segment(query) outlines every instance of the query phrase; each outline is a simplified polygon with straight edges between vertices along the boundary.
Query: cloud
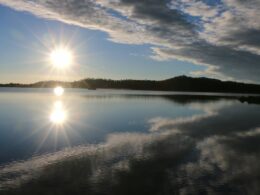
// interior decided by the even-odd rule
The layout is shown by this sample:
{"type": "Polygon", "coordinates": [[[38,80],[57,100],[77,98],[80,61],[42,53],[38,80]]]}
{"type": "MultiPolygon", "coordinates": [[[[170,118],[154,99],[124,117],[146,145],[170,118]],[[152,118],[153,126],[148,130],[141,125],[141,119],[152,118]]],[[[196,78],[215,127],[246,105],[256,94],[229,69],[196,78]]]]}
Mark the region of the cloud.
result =
{"type": "Polygon", "coordinates": [[[244,132],[241,132],[237,133],[237,136],[245,137],[249,137],[258,136],[260,133],[260,128],[258,128],[244,132]]]}
{"type": "Polygon", "coordinates": [[[202,1],[192,0],[174,0],[176,1],[171,1],[170,5],[172,9],[179,9],[183,12],[191,16],[200,17],[204,20],[206,21],[213,17],[217,16],[218,12],[218,6],[215,7],[208,5],[202,1]]]}
{"type": "Polygon", "coordinates": [[[260,82],[259,74],[260,70],[259,62],[260,60],[260,43],[259,38],[260,26],[259,22],[260,16],[259,12],[260,4],[258,0],[251,0],[247,1],[235,0],[210,1],[184,0],[148,0],[143,1],[135,0],[66,0],[62,1],[56,0],[23,0],[19,1],[11,0],[0,0],[1,4],[11,7],[17,10],[30,12],[40,17],[56,20],[90,29],[105,31],[109,36],[109,40],[120,43],[131,44],[147,44],[151,46],[153,59],[164,60],[178,59],[206,66],[206,71],[198,72],[194,73],[229,79],[244,80],[248,80],[260,82]]]}

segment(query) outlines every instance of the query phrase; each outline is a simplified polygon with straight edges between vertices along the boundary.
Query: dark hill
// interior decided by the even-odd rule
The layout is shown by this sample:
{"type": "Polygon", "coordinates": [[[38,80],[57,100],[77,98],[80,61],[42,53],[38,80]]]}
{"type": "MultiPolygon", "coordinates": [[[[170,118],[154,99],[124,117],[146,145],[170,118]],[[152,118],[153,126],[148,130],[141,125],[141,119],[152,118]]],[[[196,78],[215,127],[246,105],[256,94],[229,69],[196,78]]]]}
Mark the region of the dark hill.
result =
{"type": "Polygon", "coordinates": [[[254,84],[248,84],[235,82],[227,81],[223,81],[215,79],[200,77],[202,78],[195,78],[184,76],[180,76],[178,77],[177,77],[161,81],[161,87],[163,90],[178,91],[209,92],[220,92],[241,93],[260,93],[260,85],[254,84]]]}

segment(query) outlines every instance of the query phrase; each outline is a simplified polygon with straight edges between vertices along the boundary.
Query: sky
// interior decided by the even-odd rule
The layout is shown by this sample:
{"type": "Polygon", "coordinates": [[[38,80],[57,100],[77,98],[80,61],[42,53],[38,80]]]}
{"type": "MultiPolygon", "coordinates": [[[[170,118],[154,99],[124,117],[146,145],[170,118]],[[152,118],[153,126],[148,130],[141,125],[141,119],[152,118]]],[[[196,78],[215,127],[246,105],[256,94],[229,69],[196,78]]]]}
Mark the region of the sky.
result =
{"type": "Polygon", "coordinates": [[[159,80],[181,75],[213,77],[218,79],[260,83],[260,11],[260,0],[254,0],[149,0],[25,0],[0,0],[0,83],[16,82],[29,83],[44,80],[77,80],[85,78],[138,79],[150,79],[159,80]],[[49,58],[51,51],[58,46],[65,46],[70,49],[73,54],[73,62],[69,69],[63,70],[54,69],[51,65],[49,58]]]}

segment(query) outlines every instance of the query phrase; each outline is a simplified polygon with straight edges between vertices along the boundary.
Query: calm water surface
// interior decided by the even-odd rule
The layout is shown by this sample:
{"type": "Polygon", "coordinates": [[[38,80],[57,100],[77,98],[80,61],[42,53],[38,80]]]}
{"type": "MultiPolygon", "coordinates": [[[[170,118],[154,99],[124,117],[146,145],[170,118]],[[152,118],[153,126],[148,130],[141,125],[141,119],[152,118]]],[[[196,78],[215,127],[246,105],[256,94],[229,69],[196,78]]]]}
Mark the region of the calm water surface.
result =
{"type": "Polygon", "coordinates": [[[99,90],[93,91],[74,89],[67,89],[62,97],[53,96],[52,89],[29,89],[1,88],[0,93],[0,194],[133,194],[164,194],[260,194],[260,119],[260,105],[242,103],[236,98],[230,96],[224,97],[219,94],[209,94],[205,95],[158,92],[99,90]]]}

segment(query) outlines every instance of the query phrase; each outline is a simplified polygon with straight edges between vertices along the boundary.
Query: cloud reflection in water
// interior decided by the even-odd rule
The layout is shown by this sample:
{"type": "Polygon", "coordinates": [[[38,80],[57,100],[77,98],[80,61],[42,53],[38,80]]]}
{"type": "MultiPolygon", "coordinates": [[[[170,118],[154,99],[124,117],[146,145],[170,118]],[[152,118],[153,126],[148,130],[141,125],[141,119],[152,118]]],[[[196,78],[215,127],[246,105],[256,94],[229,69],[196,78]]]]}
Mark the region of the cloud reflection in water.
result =
{"type": "Polygon", "coordinates": [[[149,118],[150,130],[145,133],[118,133],[109,135],[104,143],[98,145],[82,146],[67,149],[54,153],[41,156],[22,162],[8,165],[0,169],[1,188],[16,184],[23,180],[22,185],[16,190],[7,191],[6,194],[12,193],[17,194],[21,193],[32,194],[52,194],[56,190],[63,194],[111,194],[115,195],[124,194],[224,194],[260,194],[259,186],[260,168],[258,164],[260,160],[259,151],[260,136],[259,132],[260,122],[257,118],[260,114],[260,107],[256,105],[247,105],[232,101],[226,101],[221,101],[193,104],[189,102],[188,106],[199,108],[205,111],[204,115],[198,114],[190,117],[173,119],[158,117],[154,120],[149,118]]]}

